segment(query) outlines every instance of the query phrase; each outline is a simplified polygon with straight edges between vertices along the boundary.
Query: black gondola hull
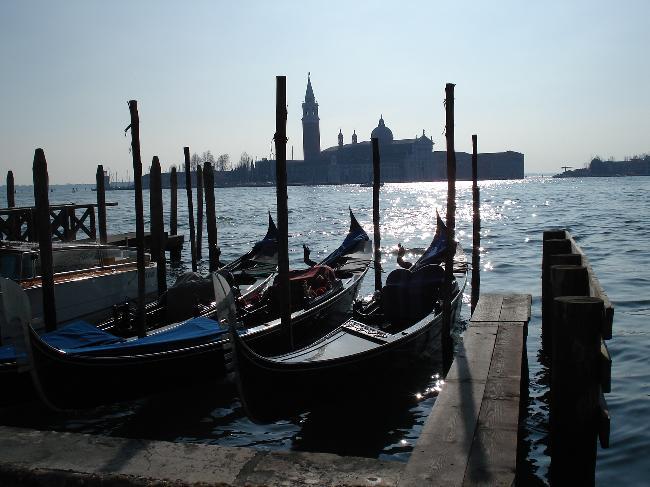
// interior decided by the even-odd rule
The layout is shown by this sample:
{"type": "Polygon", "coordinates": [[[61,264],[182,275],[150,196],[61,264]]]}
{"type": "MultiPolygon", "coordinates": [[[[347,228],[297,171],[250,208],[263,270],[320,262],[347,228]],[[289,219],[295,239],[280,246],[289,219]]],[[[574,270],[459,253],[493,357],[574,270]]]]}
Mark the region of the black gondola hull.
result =
{"type": "MultiPolygon", "coordinates": [[[[152,354],[115,356],[88,356],[64,353],[44,343],[30,326],[31,351],[33,358],[34,376],[45,400],[56,409],[78,409],[94,407],[102,404],[135,398],[151,393],[199,383],[215,382],[228,371],[227,364],[229,358],[224,356],[224,345],[228,351],[227,338],[204,345],[152,354]]],[[[349,310],[356,296],[363,274],[322,305],[299,314],[293,323],[294,335],[298,341],[322,332],[313,327],[322,327],[323,334],[330,330],[339,322],[321,318],[342,315],[349,310]]],[[[275,353],[281,353],[288,350],[288,334],[278,323],[263,325],[245,333],[242,338],[251,345],[275,353]]]]}
{"type": "MultiPolygon", "coordinates": [[[[364,351],[352,352],[337,359],[289,362],[265,358],[252,349],[239,338],[233,338],[237,383],[241,398],[251,419],[264,423],[291,416],[307,409],[312,405],[321,404],[330,398],[345,395],[362,395],[404,380],[404,375],[412,372],[415,366],[440,361],[442,313],[436,310],[421,320],[411,332],[392,342],[364,351]]],[[[462,298],[459,292],[453,301],[452,312],[452,323],[458,320],[462,298]]],[[[341,329],[337,329],[330,335],[334,335],[341,329]]]]}

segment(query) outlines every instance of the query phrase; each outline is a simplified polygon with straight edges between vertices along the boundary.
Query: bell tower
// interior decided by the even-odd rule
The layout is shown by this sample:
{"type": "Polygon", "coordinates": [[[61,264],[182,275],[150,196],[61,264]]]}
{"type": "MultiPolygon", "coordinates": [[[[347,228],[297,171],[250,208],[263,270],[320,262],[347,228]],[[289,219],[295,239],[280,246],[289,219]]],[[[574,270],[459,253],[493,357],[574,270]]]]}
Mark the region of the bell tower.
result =
{"type": "Polygon", "coordinates": [[[310,79],[310,73],[308,73],[308,81],[304,103],[302,103],[303,115],[302,119],[303,131],[303,146],[304,160],[306,161],[318,159],[320,155],[320,135],[318,109],[318,103],[316,103],[310,79]]]}

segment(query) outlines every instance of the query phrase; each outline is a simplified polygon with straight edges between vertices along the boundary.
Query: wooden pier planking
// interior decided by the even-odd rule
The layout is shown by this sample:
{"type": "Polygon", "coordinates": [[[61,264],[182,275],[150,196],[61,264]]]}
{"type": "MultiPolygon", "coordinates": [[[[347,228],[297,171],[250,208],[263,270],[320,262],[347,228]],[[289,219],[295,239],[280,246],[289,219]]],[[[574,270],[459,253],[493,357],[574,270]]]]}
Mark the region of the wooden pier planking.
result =
{"type": "Polygon", "coordinates": [[[445,380],[445,384],[437,399],[399,483],[400,487],[430,485],[450,486],[471,485],[514,485],[516,473],[522,389],[527,387],[527,372],[525,364],[527,326],[530,318],[531,296],[519,294],[483,294],[480,298],[469,326],[445,380]]]}

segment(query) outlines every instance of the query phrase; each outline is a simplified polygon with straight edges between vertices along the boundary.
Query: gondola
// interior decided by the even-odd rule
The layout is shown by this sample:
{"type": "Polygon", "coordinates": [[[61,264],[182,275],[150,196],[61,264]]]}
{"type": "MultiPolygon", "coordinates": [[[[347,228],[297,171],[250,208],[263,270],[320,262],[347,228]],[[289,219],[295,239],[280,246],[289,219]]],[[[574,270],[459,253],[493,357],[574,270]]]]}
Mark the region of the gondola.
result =
{"type": "MultiPolygon", "coordinates": [[[[166,293],[145,305],[145,324],[147,333],[195,317],[213,317],[216,308],[212,277],[204,278],[194,273],[185,273],[166,293]]],[[[269,212],[267,231],[263,239],[256,242],[250,250],[235,260],[221,267],[221,271],[240,296],[245,296],[272,279],[277,270],[278,244],[277,228],[269,212]]],[[[131,337],[137,334],[136,319],[137,302],[129,299],[121,303],[115,304],[118,295],[121,299],[129,289],[118,291],[109,286],[107,290],[108,296],[113,298],[112,316],[95,325],[95,321],[63,319],[68,326],[52,334],[54,341],[62,333],[81,344],[92,345],[95,339],[88,337],[96,333],[95,328],[110,334],[109,342],[131,337]]],[[[4,390],[15,390],[13,396],[22,397],[29,391],[30,381],[26,374],[19,374],[18,356],[25,351],[17,351],[13,343],[22,343],[23,330],[14,326],[0,326],[0,382],[4,390]]],[[[127,260],[135,250],[123,249],[123,253],[118,253],[110,246],[85,244],[74,247],[59,246],[54,254],[56,269],[67,269],[78,261],[87,262],[99,258],[112,264],[124,265],[118,259],[127,260]],[[80,254],[80,249],[85,250],[86,254],[80,254]]],[[[38,288],[38,308],[34,316],[34,298],[21,280],[14,279],[21,285],[29,299],[30,323],[41,334],[41,288],[38,288]]],[[[88,278],[76,290],[75,301],[68,297],[69,306],[85,309],[88,305],[84,302],[79,303],[79,296],[87,290],[88,278]]],[[[13,397],[5,396],[0,404],[13,401],[13,397]]],[[[57,285],[56,292],[58,310],[60,293],[57,285]]],[[[97,301],[91,292],[90,301],[97,301]]],[[[108,273],[116,271],[108,266],[108,273]]],[[[24,259],[32,263],[34,258],[24,259]]],[[[91,291],[101,290],[95,286],[91,291]]],[[[155,289],[155,271],[153,281],[155,289]]]]}
{"type": "MultiPolygon", "coordinates": [[[[368,302],[357,307],[353,316],[331,332],[303,348],[276,356],[265,356],[236,334],[232,334],[234,376],[243,402],[250,418],[257,421],[266,422],[297,413],[314,404],[320,404],[334,396],[362,393],[366,390],[384,387],[389,380],[400,381],[415,362],[440,355],[440,335],[443,316],[442,305],[444,269],[441,264],[448,249],[443,221],[438,217],[437,232],[429,247],[418,261],[409,269],[396,269],[387,277],[386,286],[368,302]]],[[[466,281],[466,261],[460,245],[454,245],[455,249],[452,301],[452,324],[457,320],[466,281]]]]}
{"type": "MultiPolygon", "coordinates": [[[[215,304],[211,276],[204,277],[191,271],[180,276],[172,287],[145,307],[145,329],[149,331],[193,317],[210,316],[214,313],[215,304]]],[[[251,250],[233,261],[220,267],[219,271],[226,276],[230,284],[236,291],[239,296],[246,296],[262,286],[277,272],[278,254],[278,241],[277,228],[269,212],[267,233],[263,239],[255,243],[251,250]]],[[[133,336],[137,328],[136,320],[137,303],[131,299],[114,305],[112,315],[98,324],[98,328],[123,337],[133,336]]]]}
{"type": "MultiPolygon", "coordinates": [[[[39,336],[25,321],[26,350],[36,391],[47,405],[55,409],[72,409],[92,407],[100,404],[136,397],[148,393],[218,378],[225,372],[224,347],[229,337],[228,328],[222,321],[222,309],[217,305],[212,315],[198,317],[157,330],[143,338],[124,339],[82,322],[72,324],[55,332],[39,336]]],[[[337,276],[333,286],[321,295],[306,300],[301,308],[292,313],[297,331],[309,327],[320,314],[327,314],[351,305],[370,262],[371,246],[368,237],[350,212],[352,221],[348,235],[341,246],[321,263],[337,276]]],[[[288,349],[285,331],[281,329],[279,318],[237,330],[247,341],[269,350],[288,349]]],[[[226,288],[232,297],[232,290],[223,274],[214,273],[215,296],[223,295],[226,288]]],[[[276,288],[271,281],[262,293],[271,295],[271,303],[276,288]]]]}

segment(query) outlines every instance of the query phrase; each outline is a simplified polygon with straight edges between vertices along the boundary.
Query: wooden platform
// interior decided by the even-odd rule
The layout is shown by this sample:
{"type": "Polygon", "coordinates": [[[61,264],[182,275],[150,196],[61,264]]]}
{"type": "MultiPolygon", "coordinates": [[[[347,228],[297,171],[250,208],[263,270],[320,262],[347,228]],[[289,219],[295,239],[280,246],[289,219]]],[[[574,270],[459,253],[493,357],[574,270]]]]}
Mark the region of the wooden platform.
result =
{"type": "Polygon", "coordinates": [[[526,355],[527,324],[530,318],[531,296],[518,294],[482,294],[438,398],[426,423],[399,483],[400,487],[429,485],[444,486],[497,485],[515,485],[521,398],[527,394],[528,377],[526,355]]]}

